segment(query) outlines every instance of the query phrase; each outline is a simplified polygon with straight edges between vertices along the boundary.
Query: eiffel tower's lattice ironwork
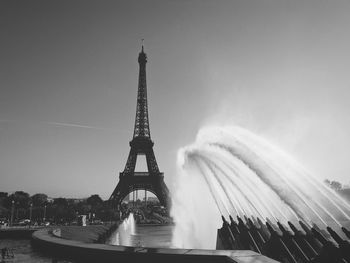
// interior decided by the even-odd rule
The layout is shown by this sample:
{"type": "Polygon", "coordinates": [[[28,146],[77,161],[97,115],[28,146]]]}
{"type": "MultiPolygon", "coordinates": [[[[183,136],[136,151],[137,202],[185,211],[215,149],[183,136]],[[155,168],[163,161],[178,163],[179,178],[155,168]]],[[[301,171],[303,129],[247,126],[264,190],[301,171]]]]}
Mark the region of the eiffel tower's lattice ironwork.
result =
{"type": "Polygon", "coordinates": [[[147,98],[146,69],[147,58],[143,45],[138,57],[139,69],[139,76],[137,102],[135,122],[133,138],[130,142],[130,151],[124,171],[120,173],[118,183],[109,200],[117,201],[115,203],[120,204],[125,197],[130,193],[136,190],[141,190],[141,189],[149,191],[156,195],[163,206],[168,206],[169,202],[169,192],[164,180],[164,176],[159,170],[154,153],[153,148],[154,143],[151,139],[149,124],[147,98]],[[146,155],[147,171],[143,172],[135,172],[135,168],[138,155],[146,155]]]}

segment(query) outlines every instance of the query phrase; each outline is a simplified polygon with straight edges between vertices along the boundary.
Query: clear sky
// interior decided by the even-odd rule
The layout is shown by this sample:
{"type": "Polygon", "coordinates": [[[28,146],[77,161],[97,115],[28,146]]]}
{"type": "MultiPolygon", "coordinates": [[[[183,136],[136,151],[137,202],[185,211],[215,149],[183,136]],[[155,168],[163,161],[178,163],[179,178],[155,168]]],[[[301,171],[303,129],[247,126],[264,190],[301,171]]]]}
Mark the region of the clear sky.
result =
{"type": "Polygon", "coordinates": [[[177,148],[193,142],[199,127],[210,124],[233,124],[242,126],[272,141],[291,154],[317,176],[349,183],[350,157],[350,81],[349,77],[350,59],[350,1],[290,0],[244,0],[210,1],[188,0],[112,1],[90,0],[29,1],[1,0],[0,8],[0,191],[24,190],[30,193],[44,192],[54,197],[84,197],[96,193],[107,199],[118,182],[119,171],[123,171],[129,151],[128,143],[132,137],[136,105],[138,70],[137,56],[140,49],[140,39],[145,37],[145,51],[148,55],[147,74],[150,126],[156,157],[169,188],[173,188],[177,148]]]}

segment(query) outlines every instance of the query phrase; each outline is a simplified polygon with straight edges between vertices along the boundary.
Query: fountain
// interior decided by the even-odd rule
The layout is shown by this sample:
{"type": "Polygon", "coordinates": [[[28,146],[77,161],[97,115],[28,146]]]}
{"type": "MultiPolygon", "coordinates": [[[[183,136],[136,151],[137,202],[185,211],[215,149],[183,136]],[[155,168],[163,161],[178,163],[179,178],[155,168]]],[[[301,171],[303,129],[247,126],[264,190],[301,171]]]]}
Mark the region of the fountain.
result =
{"type": "Polygon", "coordinates": [[[135,222],[134,218],[133,213],[130,213],[128,217],[124,219],[115,232],[115,233],[112,234],[110,239],[108,243],[112,245],[116,245],[131,246],[132,244],[132,235],[135,235],[135,222]]]}
{"type": "Polygon", "coordinates": [[[349,236],[350,216],[350,205],[341,198],[333,191],[312,175],[290,156],[266,140],[241,127],[206,127],[199,131],[195,143],[179,150],[178,155],[178,181],[173,194],[172,215],[176,224],[173,235],[173,243],[174,247],[191,248],[206,248],[213,249],[219,245],[215,242],[217,236],[216,229],[219,229],[218,236],[225,240],[221,247],[227,249],[249,249],[269,255],[268,249],[283,251],[285,258],[297,258],[302,262],[310,262],[311,258],[315,258],[326,245],[331,249],[332,245],[344,251],[348,244],[346,240],[349,236]],[[230,218],[229,224],[225,218],[230,218]],[[328,243],[330,239],[336,242],[328,243]],[[237,223],[233,218],[237,217],[237,223]]]}

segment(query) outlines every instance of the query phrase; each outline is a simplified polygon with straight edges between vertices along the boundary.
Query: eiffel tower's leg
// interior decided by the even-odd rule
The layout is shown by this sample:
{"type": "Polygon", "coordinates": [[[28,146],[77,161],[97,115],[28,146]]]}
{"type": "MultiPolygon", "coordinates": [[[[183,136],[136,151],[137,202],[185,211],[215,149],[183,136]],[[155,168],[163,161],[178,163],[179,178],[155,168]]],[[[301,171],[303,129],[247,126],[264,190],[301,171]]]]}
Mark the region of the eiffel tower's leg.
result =
{"type": "Polygon", "coordinates": [[[117,185],[110,198],[110,200],[114,200],[117,206],[119,206],[127,194],[128,194],[130,186],[128,182],[122,178],[120,178],[120,180],[117,185]]]}
{"type": "Polygon", "coordinates": [[[128,158],[123,174],[126,175],[130,175],[134,173],[136,164],[137,156],[137,154],[134,148],[132,147],[130,150],[128,158]]]}
{"type": "Polygon", "coordinates": [[[169,191],[167,187],[164,182],[163,178],[161,177],[160,177],[155,184],[154,187],[156,195],[162,205],[169,208],[170,206],[170,202],[169,191]]]}
{"type": "Polygon", "coordinates": [[[148,169],[148,171],[152,174],[158,174],[160,173],[159,170],[154,153],[153,149],[151,147],[146,153],[146,158],[148,169]]]}

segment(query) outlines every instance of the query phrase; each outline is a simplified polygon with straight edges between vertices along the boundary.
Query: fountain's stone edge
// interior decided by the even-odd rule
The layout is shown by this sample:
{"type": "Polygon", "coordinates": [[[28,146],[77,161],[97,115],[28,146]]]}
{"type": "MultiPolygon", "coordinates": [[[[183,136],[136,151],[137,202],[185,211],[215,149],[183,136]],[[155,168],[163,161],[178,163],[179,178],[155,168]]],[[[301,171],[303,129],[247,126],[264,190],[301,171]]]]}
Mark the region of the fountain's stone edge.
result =
{"type": "Polygon", "coordinates": [[[188,263],[197,262],[221,262],[244,263],[252,262],[257,263],[271,263],[278,262],[249,250],[215,250],[193,249],[150,248],[122,246],[114,246],[105,244],[91,243],[86,243],[79,241],[66,239],[55,236],[47,229],[43,229],[37,231],[32,234],[32,244],[37,249],[52,257],[61,258],[74,259],[85,262],[116,262],[116,260],[128,262],[139,262],[143,260],[154,262],[165,262],[169,263],[174,262],[188,263]]]}
{"type": "Polygon", "coordinates": [[[31,234],[39,228],[27,228],[21,227],[23,228],[12,228],[0,229],[0,239],[22,239],[20,238],[29,239],[33,235],[31,234]]]}

